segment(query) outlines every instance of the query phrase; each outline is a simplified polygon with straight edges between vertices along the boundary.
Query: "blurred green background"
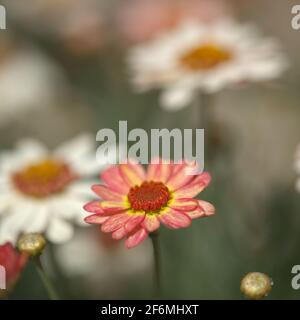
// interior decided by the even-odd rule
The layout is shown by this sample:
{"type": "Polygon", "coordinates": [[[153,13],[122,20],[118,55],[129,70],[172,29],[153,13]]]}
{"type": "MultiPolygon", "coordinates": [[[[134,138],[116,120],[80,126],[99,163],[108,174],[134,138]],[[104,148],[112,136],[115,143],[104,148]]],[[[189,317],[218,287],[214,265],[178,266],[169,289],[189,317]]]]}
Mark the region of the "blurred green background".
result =
{"type": "MultiPolygon", "coordinates": [[[[299,249],[300,237],[300,196],[295,190],[294,154],[300,137],[300,88],[300,32],[291,28],[291,7],[297,1],[265,0],[210,1],[205,10],[234,15],[238,20],[255,23],[264,34],[277,37],[290,61],[290,68],[280,80],[266,84],[254,84],[234,90],[225,90],[217,94],[210,114],[213,124],[212,145],[215,157],[206,159],[205,166],[212,174],[213,180],[210,186],[201,194],[201,198],[216,205],[217,214],[211,218],[197,220],[186,230],[172,231],[161,228],[161,239],[164,297],[187,299],[242,299],[239,287],[241,278],[249,271],[262,271],[272,277],[275,285],[268,299],[298,299],[300,293],[291,288],[292,266],[300,263],[299,249]]],[[[192,106],[176,113],[167,113],[158,105],[158,92],[134,94],[129,82],[129,73],[126,66],[126,55],[129,48],[142,40],[143,14],[150,20],[161,19],[156,25],[164,25],[165,16],[159,17],[159,11],[134,11],[134,1],[126,0],[73,1],[69,0],[9,0],[3,1],[8,13],[8,31],[0,33],[0,111],[7,106],[23,104],[15,98],[24,85],[24,80],[34,83],[35,68],[43,69],[40,93],[30,98],[26,110],[12,109],[0,119],[0,148],[12,147],[19,138],[31,136],[39,139],[51,147],[84,131],[95,133],[102,128],[118,129],[118,120],[127,120],[129,128],[195,128],[195,110],[192,106]],[[28,66],[27,74],[15,78],[12,92],[1,90],[8,64],[14,64],[17,57],[28,66]]],[[[84,228],[76,233],[75,239],[66,245],[48,247],[44,261],[63,298],[69,299],[152,298],[152,254],[150,240],[138,248],[127,251],[122,243],[116,243],[99,234],[97,228],[84,228]]],[[[33,266],[29,264],[10,299],[43,299],[47,296],[33,266]]]]}

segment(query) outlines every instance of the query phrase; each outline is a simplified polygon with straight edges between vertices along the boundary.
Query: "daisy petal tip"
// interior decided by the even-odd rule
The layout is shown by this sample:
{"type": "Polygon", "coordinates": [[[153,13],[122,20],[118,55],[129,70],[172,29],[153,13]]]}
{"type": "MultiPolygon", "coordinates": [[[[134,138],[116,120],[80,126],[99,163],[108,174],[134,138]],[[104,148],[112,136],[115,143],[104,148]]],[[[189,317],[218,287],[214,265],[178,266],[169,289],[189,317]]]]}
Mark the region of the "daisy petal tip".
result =
{"type": "Polygon", "coordinates": [[[83,208],[85,211],[95,213],[103,213],[103,209],[101,208],[100,203],[99,201],[93,201],[91,202],[90,202],[84,205],[83,208]]]}
{"type": "Polygon", "coordinates": [[[139,230],[132,234],[126,239],[125,244],[127,248],[127,249],[131,249],[137,246],[143,242],[146,238],[148,236],[148,232],[143,228],[139,229],[139,230]]]}
{"type": "Polygon", "coordinates": [[[86,222],[88,224],[101,224],[105,222],[108,218],[109,217],[104,217],[100,215],[96,214],[92,215],[91,215],[84,218],[84,222],[86,222]]]}
{"type": "Polygon", "coordinates": [[[205,181],[207,185],[211,182],[212,178],[211,174],[208,172],[206,171],[202,173],[203,180],[205,181]]]}
{"type": "Polygon", "coordinates": [[[174,210],[171,211],[161,216],[160,219],[163,224],[169,228],[174,229],[186,228],[190,226],[192,222],[192,218],[187,214],[174,210]]]}

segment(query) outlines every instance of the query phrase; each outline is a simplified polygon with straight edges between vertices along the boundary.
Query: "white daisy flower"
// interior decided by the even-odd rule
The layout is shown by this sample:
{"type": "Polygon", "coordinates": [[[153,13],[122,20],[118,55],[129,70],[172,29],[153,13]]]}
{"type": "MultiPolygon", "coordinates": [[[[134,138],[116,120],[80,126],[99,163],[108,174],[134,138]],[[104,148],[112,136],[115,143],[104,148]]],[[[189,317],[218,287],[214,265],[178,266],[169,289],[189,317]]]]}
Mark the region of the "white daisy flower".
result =
{"type": "Polygon", "coordinates": [[[169,33],[165,33],[153,41],[134,47],[130,50],[128,59],[132,74],[133,84],[136,90],[142,92],[150,89],[159,88],[164,89],[161,98],[161,105],[168,110],[178,110],[191,103],[196,93],[200,91],[207,93],[213,93],[220,90],[226,86],[247,81],[258,81],[269,80],[279,76],[287,68],[287,62],[285,57],[280,51],[276,41],[259,37],[255,28],[250,25],[241,25],[231,20],[218,20],[217,22],[209,24],[187,21],[169,33]]]}
{"type": "Polygon", "coordinates": [[[83,218],[86,214],[82,208],[86,201],[92,196],[90,189],[91,181],[86,181],[82,179],[97,173],[102,169],[102,165],[96,161],[95,144],[92,136],[84,134],[62,145],[52,152],[35,140],[28,139],[20,141],[15,150],[0,154],[0,244],[8,241],[15,244],[20,234],[33,232],[44,233],[48,240],[55,243],[65,242],[71,238],[74,232],[73,223],[84,225],[83,218]]]}
{"type": "Polygon", "coordinates": [[[300,144],[297,148],[296,154],[295,157],[295,168],[297,175],[299,175],[298,179],[297,177],[296,185],[296,189],[300,194],[300,144]]]}

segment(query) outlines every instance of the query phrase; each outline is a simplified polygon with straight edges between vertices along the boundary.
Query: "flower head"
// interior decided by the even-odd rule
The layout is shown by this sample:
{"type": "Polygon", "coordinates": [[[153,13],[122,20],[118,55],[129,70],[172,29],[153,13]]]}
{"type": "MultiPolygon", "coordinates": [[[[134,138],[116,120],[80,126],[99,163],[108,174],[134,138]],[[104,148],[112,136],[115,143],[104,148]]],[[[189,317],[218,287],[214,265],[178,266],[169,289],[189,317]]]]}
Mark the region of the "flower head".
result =
{"type": "Polygon", "coordinates": [[[199,175],[186,175],[186,168],[191,169],[192,164],[183,163],[181,164],[167,164],[162,161],[157,161],[157,164],[150,164],[146,173],[142,166],[131,161],[127,164],[122,164],[118,166],[114,166],[104,171],[101,177],[106,185],[94,185],[92,189],[102,200],[93,201],[84,206],[85,210],[93,213],[93,215],[86,217],[85,222],[93,224],[102,224],[101,229],[103,232],[112,233],[112,237],[117,240],[126,238],[126,246],[130,248],[134,247],[141,243],[150,233],[155,231],[159,228],[161,223],[172,229],[186,228],[191,225],[192,219],[213,215],[215,212],[213,205],[203,200],[198,200],[193,198],[199,193],[209,184],[211,179],[209,174],[205,172],[199,175]]]}
{"type": "Polygon", "coordinates": [[[28,139],[20,141],[15,150],[1,153],[0,156],[0,244],[8,241],[15,244],[21,234],[38,233],[44,235],[47,240],[56,243],[65,242],[71,238],[74,230],[73,224],[77,223],[82,224],[83,213],[82,206],[90,198],[91,194],[87,193],[87,187],[91,182],[82,180],[98,172],[103,167],[95,160],[95,146],[92,136],[84,134],[60,146],[55,151],[50,151],[37,141],[28,139]]]}
{"type": "MultiPolygon", "coordinates": [[[[10,290],[14,285],[18,279],[20,274],[24,267],[27,261],[27,256],[24,254],[20,254],[16,251],[12,245],[12,244],[8,242],[0,246],[0,266],[4,267],[6,276],[6,289],[10,290]]],[[[0,291],[0,296],[1,294],[1,289],[0,291]]]]}
{"type": "Polygon", "coordinates": [[[164,89],[161,98],[161,105],[169,110],[177,110],[192,102],[194,96],[199,90],[209,93],[213,93],[227,86],[249,81],[258,81],[269,80],[277,77],[283,72],[287,65],[286,60],[273,39],[260,39],[254,27],[246,25],[241,25],[231,20],[220,19],[210,23],[204,23],[188,21],[181,24],[175,29],[167,33],[163,33],[160,37],[135,47],[130,50],[128,59],[133,78],[133,84],[136,90],[143,91],[155,88],[164,89]]]}

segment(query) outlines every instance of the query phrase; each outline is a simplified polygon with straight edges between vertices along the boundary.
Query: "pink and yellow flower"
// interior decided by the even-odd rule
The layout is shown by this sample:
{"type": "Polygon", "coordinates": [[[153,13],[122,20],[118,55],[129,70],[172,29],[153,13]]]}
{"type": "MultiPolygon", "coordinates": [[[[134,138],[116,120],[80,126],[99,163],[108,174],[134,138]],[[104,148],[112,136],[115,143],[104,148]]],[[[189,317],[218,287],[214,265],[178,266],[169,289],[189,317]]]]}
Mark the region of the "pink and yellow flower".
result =
{"type": "Polygon", "coordinates": [[[199,175],[187,175],[185,170],[192,165],[184,162],[181,164],[167,164],[162,161],[158,161],[158,164],[150,164],[146,172],[143,167],[139,164],[131,162],[111,167],[102,173],[101,178],[105,184],[92,185],[92,189],[101,199],[89,203],[84,206],[85,210],[94,214],[85,218],[86,222],[92,224],[101,224],[101,230],[106,233],[112,233],[113,239],[118,240],[126,238],[126,246],[130,248],[134,247],[144,241],[148,234],[155,231],[163,224],[169,228],[174,229],[184,228],[189,227],[193,219],[213,215],[215,210],[213,205],[205,201],[192,198],[206,188],[210,182],[211,178],[209,173],[204,172],[199,175]]]}

